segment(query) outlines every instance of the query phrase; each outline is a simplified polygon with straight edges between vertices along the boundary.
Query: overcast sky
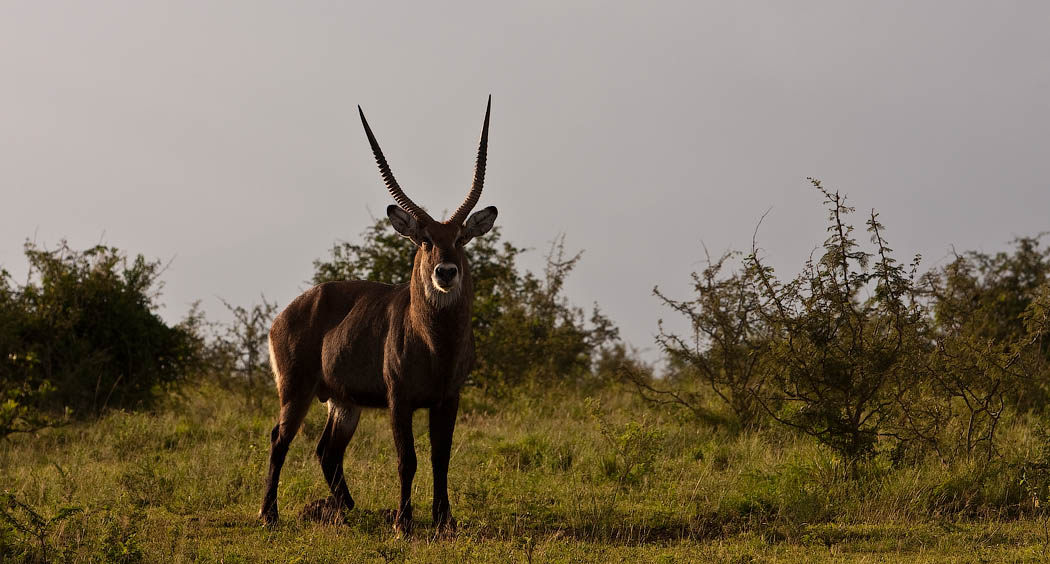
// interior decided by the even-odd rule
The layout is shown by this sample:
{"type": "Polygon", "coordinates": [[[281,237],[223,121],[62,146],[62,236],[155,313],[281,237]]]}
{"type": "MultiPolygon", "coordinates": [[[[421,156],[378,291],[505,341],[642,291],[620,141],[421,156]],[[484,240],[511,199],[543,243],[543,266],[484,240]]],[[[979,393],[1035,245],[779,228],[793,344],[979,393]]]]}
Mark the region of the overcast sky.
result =
{"type": "Polygon", "coordinates": [[[524,265],[537,269],[551,240],[564,232],[569,248],[586,250],[568,285],[569,296],[582,307],[598,301],[634,346],[651,351],[658,318],[674,318],[650,295],[653,286],[683,298],[704,251],[748,247],[758,218],[771,207],[758,237],[773,266],[793,273],[825,236],[821,200],[804,179],[812,175],[846,194],[860,212],[877,207],[900,259],[921,251],[925,268],[944,263],[951,249],[1003,250],[1013,237],[1050,230],[1050,2],[634,2],[421,3],[409,9],[404,2],[0,2],[0,266],[24,276],[24,239],[53,247],[62,236],[79,248],[102,242],[173,263],[164,275],[164,316],[176,321],[197,298],[214,318],[225,319],[219,298],[246,305],[263,293],[283,306],[307,287],[314,258],[324,257],[334,241],[352,239],[390,204],[355,112],[361,103],[403,189],[434,215],[459,206],[469,186],[486,95],[493,94],[488,175],[480,206],[497,205],[505,239],[533,249],[524,265]]]}

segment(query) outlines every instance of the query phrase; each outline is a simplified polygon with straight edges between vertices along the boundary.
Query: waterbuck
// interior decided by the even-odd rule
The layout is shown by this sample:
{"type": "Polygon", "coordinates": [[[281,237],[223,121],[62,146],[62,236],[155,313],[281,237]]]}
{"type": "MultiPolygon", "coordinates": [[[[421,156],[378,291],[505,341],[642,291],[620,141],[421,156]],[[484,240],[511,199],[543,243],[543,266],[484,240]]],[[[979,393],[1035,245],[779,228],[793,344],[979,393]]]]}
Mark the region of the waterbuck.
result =
{"type": "Polygon", "coordinates": [[[328,405],[328,418],[315,452],[332,495],[322,503],[336,513],[355,506],[343,476],[343,456],[364,408],[388,408],[398,460],[400,499],[394,521],[395,530],[409,534],[412,524],[411,485],[417,467],[411,420],[415,409],[428,408],[434,486],[432,515],[439,532],[455,528],[447,492],[447,473],[460,393],[475,360],[471,322],[473,291],[471,273],[463,249],[469,241],[490,231],[497,215],[496,207],[488,207],[469,216],[482,192],[486,168],[490,97],[484,118],[473,183],[468,196],[448,220],[438,223],[401,190],[359,106],[361,121],[386,186],[399,206],[390,205],[386,212],[394,229],[417,245],[410,282],[394,285],[365,281],[343,281],[320,284],[303,293],[276,317],[269,334],[270,357],[280,401],[279,421],[272,430],[269,468],[260,516],[267,525],[278,522],[277,491],[280,472],[289,447],[315,397],[328,405]]]}

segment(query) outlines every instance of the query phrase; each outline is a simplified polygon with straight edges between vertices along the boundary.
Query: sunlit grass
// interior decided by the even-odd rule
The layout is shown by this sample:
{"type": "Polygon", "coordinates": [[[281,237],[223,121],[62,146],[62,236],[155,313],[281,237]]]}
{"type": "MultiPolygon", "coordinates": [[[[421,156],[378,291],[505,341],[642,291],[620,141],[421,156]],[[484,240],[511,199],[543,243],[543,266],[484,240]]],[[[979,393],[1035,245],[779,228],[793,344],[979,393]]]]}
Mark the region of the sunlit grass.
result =
{"type": "MultiPolygon", "coordinates": [[[[861,477],[847,480],[833,456],[810,440],[776,428],[740,432],[697,425],[679,414],[649,407],[616,387],[590,394],[564,389],[522,389],[505,401],[492,401],[468,390],[457,427],[451,466],[451,502],[460,527],[454,538],[436,538],[429,516],[431,483],[424,411],[417,414],[415,429],[419,469],[413,488],[418,530],[410,539],[396,538],[387,518],[397,499],[396,459],[387,418],[381,411],[366,412],[346,456],[346,473],[357,506],[344,526],[301,521],[297,514],[308,502],[328,495],[313,450],[324,421],[324,406],[315,405],[288,455],[279,491],[281,525],[267,530],[256,520],[276,403],[270,391],[261,391],[263,407],[251,407],[244,394],[201,383],[186,390],[153,413],[111,413],[99,420],[12,438],[0,445],[1,487],[45,517],[72,505],[83,511],[55,523],[44,534],[49,561],[382,562],[420,561],[567,562],[586,561],[725,562],[993,562],[1042,560],[1045,537],[1041,522],[1027,516],[1018,472],[1007,464],[988,467],[971,461],[944,465],[937,459],[900,467],[878,460],[861,477]]],[[[0,537],[7,558],[40,559],[39,542],[8,529],[0,537]]],[[[1013,425],[1011,447],[1022,452],[1032,440],[1022,424],[1013,425]]]]}

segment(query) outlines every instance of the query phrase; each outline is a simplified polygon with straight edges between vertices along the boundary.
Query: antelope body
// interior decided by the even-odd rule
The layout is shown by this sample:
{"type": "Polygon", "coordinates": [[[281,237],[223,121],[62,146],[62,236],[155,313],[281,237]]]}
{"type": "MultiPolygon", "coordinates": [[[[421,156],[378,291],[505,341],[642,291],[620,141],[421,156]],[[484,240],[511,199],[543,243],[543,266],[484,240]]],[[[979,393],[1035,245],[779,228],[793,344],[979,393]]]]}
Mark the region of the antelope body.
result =
{"type": "Polygon", "coordinates": [[[455,528],[447,493],[447,473],[460,391],[474,363],[474,343],[470,324],[473,294],[470,270],[462,246],[491,229],[498,210],[490,206],[467,218],[482,193],[486,162],[490,100],[486,110],[472,188],[465,201],[446,222],[437,222],[407,197],[398,185],[360,108],[360,117],[384,181],[399,206],[390,205],[386,211],[395,230],[418,245],[409,283],[394,285],[365,281],[324,282],[302,294],[277,316],[269,333],[270,356],[281,404],[279,420],[271,432],[270,464],[260,516],[269,525],[278,520],[277,489],[280,472],[289,446],[314,399],[327,403],[329,414],[316,451],[332,496],[320,503],[330,511],[352,510],[354,503],[345,482],[342,464],[345,450],[354,433],[363,407],[389,409],[398,463],[400,498],[394,524],[397,531],[410,532],[412,524],[411,486],[416,467],[411,415],[418,408],[428,408],[434,482],[433,519],[439,530],[455,528]]]}

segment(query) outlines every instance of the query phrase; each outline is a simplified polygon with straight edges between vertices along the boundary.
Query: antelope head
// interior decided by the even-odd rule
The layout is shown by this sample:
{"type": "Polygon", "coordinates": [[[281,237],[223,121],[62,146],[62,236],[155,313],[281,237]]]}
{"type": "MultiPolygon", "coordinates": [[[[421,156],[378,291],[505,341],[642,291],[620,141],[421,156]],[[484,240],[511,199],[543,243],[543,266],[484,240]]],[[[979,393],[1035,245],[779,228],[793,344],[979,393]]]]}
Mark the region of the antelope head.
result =
{"type": "Polygon", "coordinates": [[[463,251],[464,246],[471,240],[488,232],[493,226],[498,210],[492,205],[470,215],[479,199],[483,188],[487,156],[488,129],[491,100],[489,96],[477,157],[473,183],[465,200],[445,222],[436,221],[423,209],[412,201],[399,187],[359,105],[359,114],[378,166],[387,188],[398,205],[388,205],[387,214],[393,227],[398,233],[414,242],[417,247],[412,276],[413,282],[419,280],[429,301],[440,308],[458,301],[465,279],[469,279],[469,269],[463,251]]]}

